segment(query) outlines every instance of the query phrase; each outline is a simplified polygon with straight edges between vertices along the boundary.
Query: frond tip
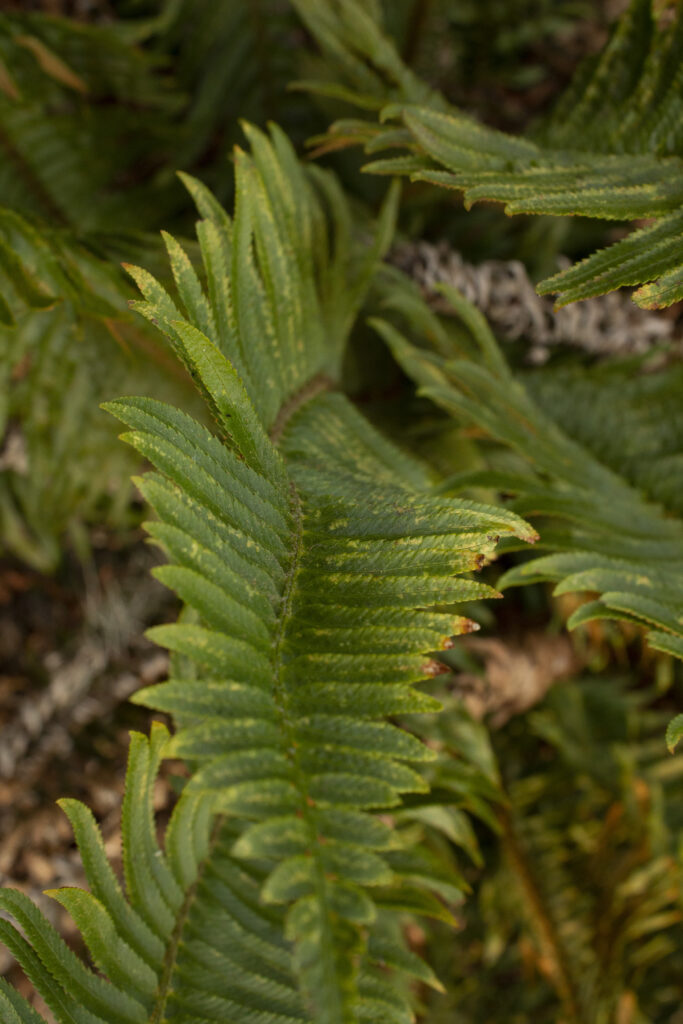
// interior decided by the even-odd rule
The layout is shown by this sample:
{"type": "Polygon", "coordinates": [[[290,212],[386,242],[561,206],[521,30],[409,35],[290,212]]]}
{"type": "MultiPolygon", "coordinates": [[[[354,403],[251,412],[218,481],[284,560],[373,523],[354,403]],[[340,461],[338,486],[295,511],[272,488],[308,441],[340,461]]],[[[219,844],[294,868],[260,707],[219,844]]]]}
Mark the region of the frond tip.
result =
{"type": "Polygon", "coordinates": [[[670,753],[674,753],[679,742],[683,737],[683,714],[679,714],[672,719],[667,728],[666,733],[666,744],[670,753]]]}

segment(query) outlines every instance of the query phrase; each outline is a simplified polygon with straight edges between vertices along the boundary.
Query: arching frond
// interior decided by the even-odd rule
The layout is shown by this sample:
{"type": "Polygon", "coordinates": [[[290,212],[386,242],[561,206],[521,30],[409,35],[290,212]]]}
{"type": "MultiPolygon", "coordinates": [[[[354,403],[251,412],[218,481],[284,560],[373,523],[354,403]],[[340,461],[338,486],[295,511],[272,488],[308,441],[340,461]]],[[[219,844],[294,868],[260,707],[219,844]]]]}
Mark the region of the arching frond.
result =
{"type": "Polygon", "coordinates": [[[345,97],[358,105],[377,108],[383,81],[385,106],[379,126],[360,121],[340,121],[330,129],[328,147],[362,143],[370,154],[397,147],[408,155],[375,159],[364,169],[379,174],[403,175],[463,192],[466,205],[482,200],[502,201],[508,214],[580,215],[611,220],[654,220],[618,242],[539,284],[539,292],[557,292],[559,306],[628,285],[640,285],[633,298],[646,309],[667,306],[683,297],[681,253],[682,92],[683,15],[677,6],[671,24],[657,25],[650,0],[633,0],[601,56],[581,71],[554,118],[537,138],[516,137],[483,125],[431,94],[423,97],[378,24],[359,10],[356,0],[325,0],[314,15],[298,0],[302,15],[338,68],[339,78],[361,80],[356,67],[363,57],[374,73],[372,102],[347,87],[345,97]]]}
{"type": "MultiPolygon", "coordinates": [[[[435,710],[435,701],[416,686],[440,669],[430,653],[452,646],[452,636],[473,628],[453,605],[495,592],[468,576],[490,558],[502,533],[533,541],[535,533],[515,513],[432,495],[430,471],[376,432],[338,391],[345,341],[378,261],[390,241],[396,190],[390,190],[369,247],[351,239],[347,206],[330,176],[301,168],[283,134],[274,127],[269,136],[247,128],[252,154],[236,151],[237,198],[233,219],[197,181],[185,179],[202,216],[197,228],[207,287],[203,286],[178,242],[166,238],[177,292],[173,297],[145,271],[130,268],[145,297],[137,308],[163,330],[198,385],[217,423],[215,434],[175,407],[133,396],[107,406],[131,429],[124,437],[157,468],[138,483],[158,517],[147,529],[170,557],[157,576],[180,595],[191,614],[175,624],[155,627],[150,635],[177,655],[173,678],[136,694],[136,701],[172,714],[178,731],[163,749],[192,766],[183,806],[208,806],[225,818],[234,841],[230,855],[244,863],[246,892],[221,853],[208,852],[199,883],[195,858],[178,873],[157,853],[141,795],[153,770],[133,758],[123,825],[141,848],[126,861],[128,893],[145,926],[141,931],[119,904],[113,930],[156,975],[140,967],[135,985],[123,984],[134,960],[101,959],[112,984],[86,974],[77,960],[55,955],[38,927],[31,929],[29,946],[7,936],[64,1022],[79,999],[88,1021],[224,1020],[278,1024],[312,1015],[319,1024],[412,1020],[409,1004],[383,967],[388,964],[429,979],[429,972],[400,945],[397,921],[406,912],[450,919],[446,901],[460,893],[458,878],[405,843],[376,812],[400,808],[403,795],[427,790],[421,767],[436,756],[413,732],[392,720],[435,710]],[[251,908],[233,914],[259,941],[234,935],[216,904],[234,899],[225,889],[235,889],[251,908]],[[300,982],[302,995],[291,988],[290,969],[300,982]],[[220,900],[207,887],[215,872],[220,900]],[[251,898],[252,880],[261,872],[262,882],[251,898]]],[[[22,900],[5,896],[6,905],[26,929],[31,913],[22,900]]],[[[97,925],[82,917],[93,942],[110,927],[100,913],[97,925]]],[[[171,829],[170,849],[185,850],[181,827],[171,829]]],[[[69,900],[78,915],[82,896],[69,900]]]]}
{"type": "MultiPolygon", "coordinates": [[[[510,507],[532,519],[539,528],[542,545],[552,553],[527,559],[498,580],[500,588],[541,580],[554,581],[555,593],[580,592],[600,595],[580,607],[569,620],[570,629],[594,618],[624,618],[647,627],[650,646],[683,658],[683,605],[679,583],[683,564],[683,523],[658,505],[647,500],[635,485],[648,485],[648,470],[643,463],[628,464],[627,449],[601,462],[602,432],[609,415],[601,404],[583,403],[583,421],[579,429],[573,409],[575,441],[558,421],[566,398],[556,404],[550,398],[544,411],[521,382],[513,377],[482,315],[453,289],[442,289],[460,315],[479,349],[469,359],[451,343],[443,329],[424,330],[429,320],[436,319],[416,297],[411,301],[400,293],[391,304],[418,327],[420,337],[436,339],[437,352],[417,348],[388,321],[375,321],[378,329],[407,373],[419,384],[422,392],[462,422],[476,424],[489,438],[518,453],[518,471],[477,471],[461,474],[453,480],[454,487],[483,486],[516,496],[510,507]],[[614,471],[630,472],[633,483],[614,471]]],[[[669,477],[664,488],[653,462],[650,493],[678,509],[683,489],[679,452],[663,459],[669,477]]],[[[625,416],[635,431],[642,427],[636,407],[630,408],[622,395],[619,434],[630,431],[625,416]]],[[[647,392],[647,379],[630,390],[647,392]]],[[[646,432],[642,447],[648,449],[646,432]]]]}

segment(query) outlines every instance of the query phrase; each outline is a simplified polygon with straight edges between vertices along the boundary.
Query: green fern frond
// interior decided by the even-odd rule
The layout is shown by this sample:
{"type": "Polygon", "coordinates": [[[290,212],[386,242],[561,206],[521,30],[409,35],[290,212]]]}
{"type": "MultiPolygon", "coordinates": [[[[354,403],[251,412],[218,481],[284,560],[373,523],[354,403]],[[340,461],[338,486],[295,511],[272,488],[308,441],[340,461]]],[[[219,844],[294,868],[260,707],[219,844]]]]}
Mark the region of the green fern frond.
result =
{"type": "Polygon", "coordinates": [[[287,0],[176,0],[152,5],[158,12],[147,18],[141,4],[118,5],[108,18],[85,21],[72,17],[13,11],[0,17],[0,200],[19,212],[82,231],[122,235],[154,230],[186,210],[173,170],[201,168],[202,178],[229,197],[235,184],[224,159],[237,137],[239,117],[263,124],[274,117],[296,136],[309,112],[307,98],[286,89],[296,75],[301,53],[300,26],[287,0]]]}
{"type": "Polygon", "coordinates": [[[623,477],[649,499],[659,503],[679,517],[683,515],[683,408],[681,402],[683,391],[683,366],[675,363],[658,369],[646,361],[608,362],[590,367],[549,367],[519,374],[525,388],[544,413],[557,421],[568,435],[597,455],[603,463],[623,477]]]}
{"type": "MultiPolygon", "coordinates": [[[[559,306],[625,286],[641,285],[633,299],[646,309],[667,306],[683,297],[681,250],[681,212],[683,79],[680,72],[683,49],[683,15],[677,7],[672,26],[657,27],[649,0],[633,0],[596,65],[582,74],[555,117],[536,140],[516,137],[483,125],[432,95],[416,102],[417,88],[410,82],[405,88],[385,87],[381,127],[341,122],[329,129],[329,144],[363,144],[368,154],[397,147],[410,155],[374,159],[364,170],[380,174],[401,175],[463,192],[466,206],[483,199],[503,202],[506,214],[580,215],[611,220],[652,219],[656,221],[538,285],[540,293],[557,292],[559,306]]],[[[324,32],[314,21],[309,24],[328,53],[340,64],[339,76],[349,74],[341,47],[349,48],[350,25],[360,26],[361,19],[351,0],[326,0],[317,16],[331,24],[324,32]]],[[[359,29],[357,46],[377,76],[384,66],[391,66],[393,82],[403,81],[395,65],[400,59],[375,23],[373,31],[359,29]]]]}
{"type": "Polygon", "coordinates": [[[65,532],[102,515],[111,523],[123,523],[128,515],[129,479],[136,462],[116,444],[115,432],[96,404],[125,388],[148,390],[161,397],[177,400],[190,393],[151,329],[144,330],[126,305],[133,294],[120,269],[77,242],[71,231],[40,228],[9,209],[0,208],[0,391],[0,460],[0,531],[3,546],[42,570],[52,570],[60,559],[59,542],[65,532]]]}
{"type": "MultiPolygon", "coordinates": [[[[473,486],[490,487],[516,496],[510,507],[538,525],[542,545],[552,553],[527,559],[498,580],[501,588],[542,580],[555,582],[555,593],[583,592],[600,596],[581,606],[569,620],[570,629],[595,618],[624,618],[647,627],[650,646],[683,658],[683,608],[679,580],[683,567],[683,523],[657,505],[646,500],[638,489],[601,461],[601,406],[583,411],[593,424],[582,426],[583,441],[596,444],[595,452],[569,436],[556,417],[564,405],[561,401],[552,415],[538,407],[521,382],[513,377],[482,315],[454,290],[444,287],[443,292],[466,324],[479,352],[467,359],[438,327],[425,333],[425,322],[436,319],[416,297],[411,300],[402,292],[388,303],[418,326],[419,336],[437,339],[439,354],[415,347],[393,324],[379,319],[375,325],[406,372],[420,385],[421,392],[459,420],[479,426],[486,436],[517,453],[520,471],[476,471],[458,475],[453,481],[454,488],[473,486]]],[[[668,462],[670,502],[676,508],[683,492],[683,474],[675,456],[668,462]]],[[[622,420],[620,434],[629,428],[622,420]]]]}
{"type": "MultiPolygon", "coordinates": [[[[183,800],[208,802],[234,832],[233,856],[263,876],[255,930],[282,952],[258,952],[278,972],[272,984],[204,967],[215,952],[233,948],[220,920],[204,934],[206,882],[195,886],[192,862],[182,880],[155,851],[152,829],[139,798],[154,771],[133,756],[123,828],[141,847],[142,857],[126,856],[126,887],[145,928],[134,935],[122,909],[114,931],[143,960],[163,948],[164,969],[151,1012],[143,991],[122,990],[114,998],[119,1021],[172,1019],[281,1022],[305,1018],[309,1007],[319,1024],[412,1020],[409,1004],[381,965],[392,964],[425,975],[398,942],[397,919],[408,912],[451,920],[447,903],[461,894],[460,879],[420,850],[413,850],[373,812],[400,808],[403,794],[423,794],[429,789],[420,768],[436,756],[412,731],[389,720],[435,710],[435,701],[414,686],[440,669],[429,653],[452,646],[451,636],[474,627],[451,606],[496,592],[468,576],[491,557],[501,534],[533,540],[535,533],[514,513],[432,495],[430,471],[375,432],[338,390],[345,344],[353,320],[391,235],[397,188],[390,189],[369,245],[362,247],[350,235],[348,210],[332,177],[302,169],[282,132],[247,129],[252,154],[236,151],[237,197],[231,219],[198,181],[185,179],[202,216],[197,228],[207,286],[203,286],[178,242],[166,238],[178,295],[173,297],[145,271],[130,269],[145,297],[136,307],[163,330],[198,385],[217,423],[215,435],[180,410],[147,398],[127,398],[107,405],[131,430],[124,437],[157,468],[138,484],[159,518],[147,527],[171,561],[156,573],[193,610],[192,618],[154,628],[149,635],[178,655],[172,679],[136,694],[136,701],[173,714],[177,731],[163,749],[194,767],[183,800]],[[282,971],[285,962],[300,980],[306,1012],[282,971]],[[206,947],[192,953],[194,913],[206,947]]],[[[84,977],[78,961],[57,957],[35,926],[28,946],[10,939],[37,985],[58,1004],[60,984],[100,1020],[110,983],[84,977]]],[[[227,882],[229,869],[211,853],[203,870],[227,882]]],[[[21,901],[5,896],[26,929],[30,913],[21,901]]],[[[103,928],[84,921],[93,942],[103,928]]]]}
{"type": "Polygon", "coordinates": [[[0,90],[0,145],[4,153],[0,171],[0,199],[18,212],[80,231],[139,231],[155,223],[155,212],[167,209],[168,199],[159,181],[154,196],[148,187],[149,175],[134,174],[135,164],[149,161],[149,148],[155,147],[155,163],[171,153],[173,123],[185,102],[181,94],[172,88],[169,75],[162,72],[159,56],[132,44],[126,33],[135,21],[117,21],[110,24],[86,25],[72,19],[17,13],[0,15],[0,61],[4,70],[0,90]],[[115,187],[125,174],[140,182],[124,189],[115,187]]]}
{"type": "Polygon", "coordinates": [[[294,136],[301,131],[300,122],[307,113],[302,96],[288,91],[287,85],[297,73],[300,51],[297,19],[287,0],[182,0],[167,7],[169,13],[156,41],[156,47],[171,57],[179,88],[188,95],[189,101],[177,143],[175,165],[184,168],[200,166],[210,185],[227,193],[232,184],[220,161],[214,168],[206,167],[207,154],[229,151],[239,135],[238,118],[262,125],[273,118],[294,136]]]}
{"type": "MultiPolygon", "coordinates": [[[[677,155],[604,153],[578,149],[552,149],[478,125],[465,115],[435,111],[428,108],[402,107],[400,117],[410,131],[422,170],[414,163],[406,168],[411,178],[463,191],[466,206],[483,199],[504,202],[506,214],[578,215],[613,220],[656,218],[656,222],[539,284],[539,293],[559,292],[558,306],[625,286],[660,281],[635,293],[634,301],[647,308],[668,305],[680,298],[678,291],[681,212],[681,158],[677,155]]],[[[406,173],[394,158],[369,163],[364,169],[386,174],[406,173]]],[[[376,151],[383,140],[381,134],[371,147],[376,151]]]]}
{"type": "Polygon", "coordinates": [[[609,40],[600,54],[588,58],[539,134],[545,144],[558,149],[573,149],[580,133],[585,150],[607,153],[655,154],[662,157],[680,154],[683,143],[681,116],[683,105],[681,66],[681,47],[683,43],[683,22],[678,11],[662,17],[648,0],[633,0],[616,24],[609,40]]]}
{"type": "MultiPolygon", "coordinates": [[[[182,727],[172,743],[175,754],[203,762],[189,786],[217,790],[220,809],[254,819],[238,848],[266,858],[278,847],[282,828],[291,834],[290,855],[276,867],[263,892],[268,900],[290,905],[288,925],[304,987],[321,1020],[345,1020],[358,1011],[354,957],[363,950],[362,933],[383,905],[439,911],[431,901],[390,885],[393,876],[379,854],[385,841],[344,853],[345,815],[391,805],[423,783],[409,763],[424,761],[427,752],[415,739],[376,717],[425,709],[423,699],[410,697],[410,685],[428,671],[425,655],[466,624],[447,615],[412,608],[451,603],[487,592],[481,585],[452,576],[476,567],[490,551],[491,533],[523,527],[493,513],[422,497],[426,474],[372,432],[340,395],[326,393],[338,380],[350,313],[337,305],[340,285],[348,273],[349,253],[327,249],[322,211],[310,179],[294,161],[285,139],[273,128],[271,140],[251,129],[252,158],[238,151],[236,165],[238,192],[234,222],[218,237],[232,271],[228,308],[210,307],[181,254],[169,243],[177,285],[187,314],[218,340],[230,361],[146,278],[137,275],[148,299],[140,309],[164,327],[210,401],[223,434],[230,436],[241,458],[178,413],[143,400],[110,406],[135,432],[128,437],[181,491],[155,475],[140,485],[162,521],[149,527],[177,564],[158,572],[199,613],[204,625],[159,627],[152,635],[171,649],[197,660],[214,683],[172,681],[136,698],[175,713],[182,727]],[[292,465],[289,472],[267,434],[269,429],[292,465]],[[360,884],[390,887],[370,900],[360,884]],[[225,323],[223,337],[210,321],[225,323]]],[[[210,283],[219,257],[209,222],[199,233],[210,283]]],[[[380,223],[373,263],[386,245],[386,228],[380,223]]],[[[366,272],[357,291],[359,301],[370,277],[366,272]]]]}
{"type": "MultiPolygon", "coordinates": [[[[289,952],[282,935],[281,915],[261,903],[259,895],[264,873],[229,854],[236,837],[233,823],[214,817],[212,796],[185,791],[177,802],[166,830],[163,850],[156,839],[152,797],[159,766],[171,739],[165,727],[154,723],[150,739],[133,733],[128,766],[122,826],[125,896],[107,859],[100,834],[90,811],[77,800],[60,802],[74,830],[90,891],[64,887],[48,893],[68,910],[80,931],[98,974],[93,973],[74,955],[25,896],[14,890],[0,890],[0,907],[21,927],[21,933],[8,919],[0,922],[1,938],[23,964],[27,974],[58,1020],[111,1024],[160,1021],[194,1021],[224,1019],[277,1022],[308,1020],[292,976],[289,952]]],[[[0,994],[3,1020],[42,1021],[9,986],[3,985],[0,994]]]]}
{"type": "Polygon", "coordinates": [[[332,0],[319,3],[314,0],[292,0],[295,10],[324,53],[326,60],[320,62],[317,69],[321,78],[296,83],[298,87],[310,89],[323,95],[341,99],[363,108],[379,110],[389,99],[415,103],[428,102],[438,106],[446,104],[403,63],[391,40],[379,28],[379,5],[372,5],[355,0],[332,0]],[[330,63],[335,70],[336,79],[330,77],[330,63]]]}
{"type": "Polygon", "coordinates": [[[587,677],[551,688],[546,700],[511,731],[497,733],[495,746],[507,797],[502,816],[503,831],[486,847],[486,864],[464,909],[466,926],[451,946],[433,938],[434,964],[449,984],[447,1000],[429,1000],[426,1018],[442,1024],[534,1018],[542,1024],[554,1024],[559,1019],[584,1024],[616,1019],[622,1007],[631,1005],[642,1019],[664,1020],[677,1012],[682,952],[680,870],[677,854],[681,784],[680,767],[666,755],[661,736],[665,713],[657,709],[658,693],[641,682],[608,675],[587,677]]]}

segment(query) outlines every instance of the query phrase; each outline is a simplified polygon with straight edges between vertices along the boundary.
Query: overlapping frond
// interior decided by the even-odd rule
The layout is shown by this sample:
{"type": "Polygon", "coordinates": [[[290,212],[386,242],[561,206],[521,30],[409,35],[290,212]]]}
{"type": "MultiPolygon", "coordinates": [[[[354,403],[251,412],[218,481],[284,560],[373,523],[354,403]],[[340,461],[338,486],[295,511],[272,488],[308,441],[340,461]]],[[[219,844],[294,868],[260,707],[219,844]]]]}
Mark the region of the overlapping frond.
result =
{"type": "MultiPolygon", "coordinates": [[[[252,153],[236,152],[237,200],[231,219],[201,184],[186,179],[202,217],[197,227],[206,281],[204,287],[177,241],[166,238],[177,292],[173,297],[146,272],[130,268],[145,297],[137,308],[165,332],[207,401],[218,427],[215,434],[175,407],[140,397],[115,401],[107,407],[131,428],[125,438],[157,468],[138,484],[158,517],[147,529],[170,557],[157,576],[180,595],[191,614],[175,624],[156,627],[150,635],[176,654],[173,678],[137,694],[135,700],[173,715],[177,730],[165,750],[193,766],[183,800],[206,800],[234,832],[233,856],[264,875],[258,912],[277,933],[302,987],[302,1001],[291,992],[282,961],[256,943],[257,964],[265,960],[272,984],[200,966],[234,947],[221,917],[205,932],[204,882],[176,887],[146,836],[143,866],[130,861],[128,887],[148,927],[165,943],[163,982],[167,1019],[280,1023],[312,1012],[320,1024],[411,1020],[410,1006],[384,966],[431,976],[401,945],[396,915],[414,913],[450,919],[446,901],[460,894],[459,878],[404,843],[374,811],[401,807],[402,794],[422,793],[428,788],[420,769],[435,756],[411,731],[390,719],[433,711],[438,704],[415,685],[440,670],[429,654],[452,645],[452,636],[474,627],[452,605],[495,592],[468,577],[491,557],[502,533],[533,540],[534,532],[515,513],[432,495],[428,470],[375,432],[337,388],[346,338],[377,263],[390,240],[395,189],[391,189],[368,246],[352,240],[346,204],[331,177],[300,167],[286,138],[274,127],[269,136],[247,128],[252,153]],[[205,946],[191,956],[184,938],[195,913],[205,946]],[[189,915],[186,927],[176,917],[182,905],[189,915]]],[[[163,1016],[127,993],[118,1010],[121,1020],[158,1020],[163,1016]]],[[[99,981],[75,990],[97,1020],[102,1005],[99,981]]],[[[52,963],[36,932],[21,958],[52,963]]],[[[235,941],[235,955],[249,975],[249,948],[235,941]]],[[[230,874],[210,855],[203,871],[230,874]]],[[[266,924],[251,922],[259,937],[268,940],[266,924]]],[[[132,814],[139,783],[130,781],[132,814]]]]}
{"type": "MultiPolygon", "coordinates": [[[[578,215],[615,220],[654,219],[654,223],[633,232],[620,242],[595,253],[570,269],[540,283],[540,293],[558,292],[560,305],[630,285],[644,284],[633,297],[645,309],[669,305],[680,298],[681,158],[677,155],[660,156],[655,153],[606,153],[581,149],[554,149],[479,125],[466,115],[455,112],[444,113],[427,108],[405,107],[397,112],[415,140],[415,156],[378,160],[366,166],[366,170],[382,173],[409,173],[412,178],[463,191],[466,205],[484,199],[504,202],[506,214],[578,215]]],[[[384,144],[381,133],[373,142],[373,150],[384,144]]]]}
{"type": "MultiPolygon", "coordinates": [[[[339,77],[348,76],[351,25],[358,25],[357,46],[379,80],[382,69],[391,67],[392,82],[401,82],[401,88],[385,86],[384,126],[361,121],[341,121],[331,127],[326,146],[361,143],[369,154],[390,148],[407,149],[407,155],[376,158],[364,168],[374,173],[403,175],[463,192],[467,206],[481,199],[503,202],[507,214],[581,215],[612,220],[654,220],[612,245],[538,285],[541,293],[558,292],[560,305],[629,285],[641,285],[633,299],[646,309],[667,306],[683,297],[683,272],[681,260],[682,95],[683,16],[677,7],[671,24],[658,26],[649,0],[633,0],[600,58],[583,69],[551,122],[536,139],[516,137],[478,123],[432,94],[419,100],[411,79],[405,88],[399,71],[400,59],[376,23],[370,31],[351,0],[326,0],[316,18],[326,18],[325,30],[310,22],[322,45],[340,63],[339,77]]],[[[352,89],[346,99],[354,100],[352,89]]]]}
{"type": "Polygon", "coordinates": [[[521,375],[524,386],[541,409],[558,422],[566,433],[598,456],[600,460],[632,484],[647,497],[659,503],[680,517],[683,512],[683,366],[674,362],[657,370],[653,365],[636,360],[583,367],[552,367],[521,375]]]}
{"type": "Polygon", "coordinates": [[[90,23],[71,18],[16,12],[0,15],[0,201],[16,211],[83,232],[120,236],[156,229],[178,212],[184,196],[173,176],[174,169],[202,166],[202,173],[228,195],[233,185],[224,156],[234,141],[240,116],[260,123],[275,115],[293,129],[304,98],[287,92],[286,83],[294,77],[298,57],[296,17],[283,0],[194,0],[160,6],[156,17],[135,16],[135,9],[117,12],[117,17],[90,23]]]}
{"type": "MultiPolygon", "coordinates": [[[[683,602],[680,585],[683,562],[683,523],[650,500],[635,485],[646,486],[647,470],[641,465],[632,474],[633,484],[609,467],[609,462],[626,471],[629,452],[601,461],[602,429],[607,415],[600,406],[582,409],[593,425],[574,430],[581,440],[574,440],[558,420],[563,402],[551,414],[552,399],[544,412],[519,380],[514,378],[481,314],[454,291],[443,288],[477,343],[478,353],[468,357],[451,344],[443,329],[424,330],[433,315],[418,300],[399,295],[390,304],[419,326],[419,336],[437,339],[437,353],[416,347],[390,323],[378,320],[376,325],[405,370],[437,404],[463,422],[477,424],[485,436],[516,452],[520,459],[515,469],[496,467],[494,454],[491,468],[457,475],[453,487],[487,487],[516,497],[509,506],[538,525],[542,545],[552,553],[527,559],[499,579],[500,588],[546,579],[556,583],[555,593],[582,592],[597,596],[580,607],[569,620],[570,628],[599,617],[625,618],[647,627],[650,646],[683,658],[683,602]]],[[[664,495],[661,481],[650,488],[654,497],[665,498],[672,509],[678,507],[683,486],[678,454],[671,453],[667,465],[669,476],[664,495]]],[[[648,381],[631,390],[647,392],[648,381]]],[[[629,425],[621,421],[618,433],[628,432],[629,425]]],[[[634,415],[630,423],[636,430],[640,423],[634,415]]],[[[628,414],[628,402],[622,402],[621,412],[628,414]]]]}

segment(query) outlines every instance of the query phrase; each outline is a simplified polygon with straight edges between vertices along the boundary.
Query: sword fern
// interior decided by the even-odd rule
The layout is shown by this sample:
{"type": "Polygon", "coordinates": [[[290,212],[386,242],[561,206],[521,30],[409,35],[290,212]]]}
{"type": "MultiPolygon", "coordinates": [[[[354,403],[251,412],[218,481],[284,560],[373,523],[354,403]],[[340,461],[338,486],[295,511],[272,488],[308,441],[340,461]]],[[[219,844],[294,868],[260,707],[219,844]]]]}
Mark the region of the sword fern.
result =
{"type": "MultiPolygon", "coordinates": [[[[157,576],[180,596],[187,609],[178,623],[156,627],[150,634],[175,654],[171,679],[136,694],[136,701],[173,715],[176,731],[171,739],[160,726],[132,743],[123,818],[126,899],[113,878],[86,810],[68,802],[92,891],[56,893],[78,923],[101,978],[67,949],[23,897],[5,891],[0,904],[24,930],[25,939],[6,921],[1,932],[60,1021],[83,1024],[229,1020],[239,1024],[279,1024],[313,1018],[321,1024],[412,1020],[409,1001],[386,967],[433,981],[429,971],[401,942],[399,920],[407,912],[451,918],[439,895],[457,895],[458,881],[389,824],[385,814],[401,807],[403,796],[428,790],[422,768],[437,756],[415,733],[414,717],[439,706],[419,685],[439,668],[429,653],[452,646],[452,636],[473,627],[453,606],[495,592],[468,576],[492,556],[501,533],[534,540],[534,532],[515,513],[434,495],[428,469],[376,432],[339,390],[345,342],[377,263],[389,242],[397,193],[390,189],[369,247],[353,241],[347,205],[333,178],[318,170],[304,171],[282,132],[246,129],[252,154],[236,151],[237,199],[230,219],[203,185],[185,178],[201,213],[197,229],[207,288],[176,241],[166,237],[177,293],[174,298],[147,272],[130,268],[145,298],[136,307],[164,331],[200,389],[217,424],[213,433],[177,408],[136,396],[107,405],[130,428],[125,438],[157,468],[138,483],[158,517],[147,529],[170,557],[157,576]],[[164,852],[156,843],[149,793],[162,756],[182,757],[191,774],[167,830],[164,852]]],[[[3,987],[0,999],[12,1024],[39,1019],[16,994],[3,987]]]]}

